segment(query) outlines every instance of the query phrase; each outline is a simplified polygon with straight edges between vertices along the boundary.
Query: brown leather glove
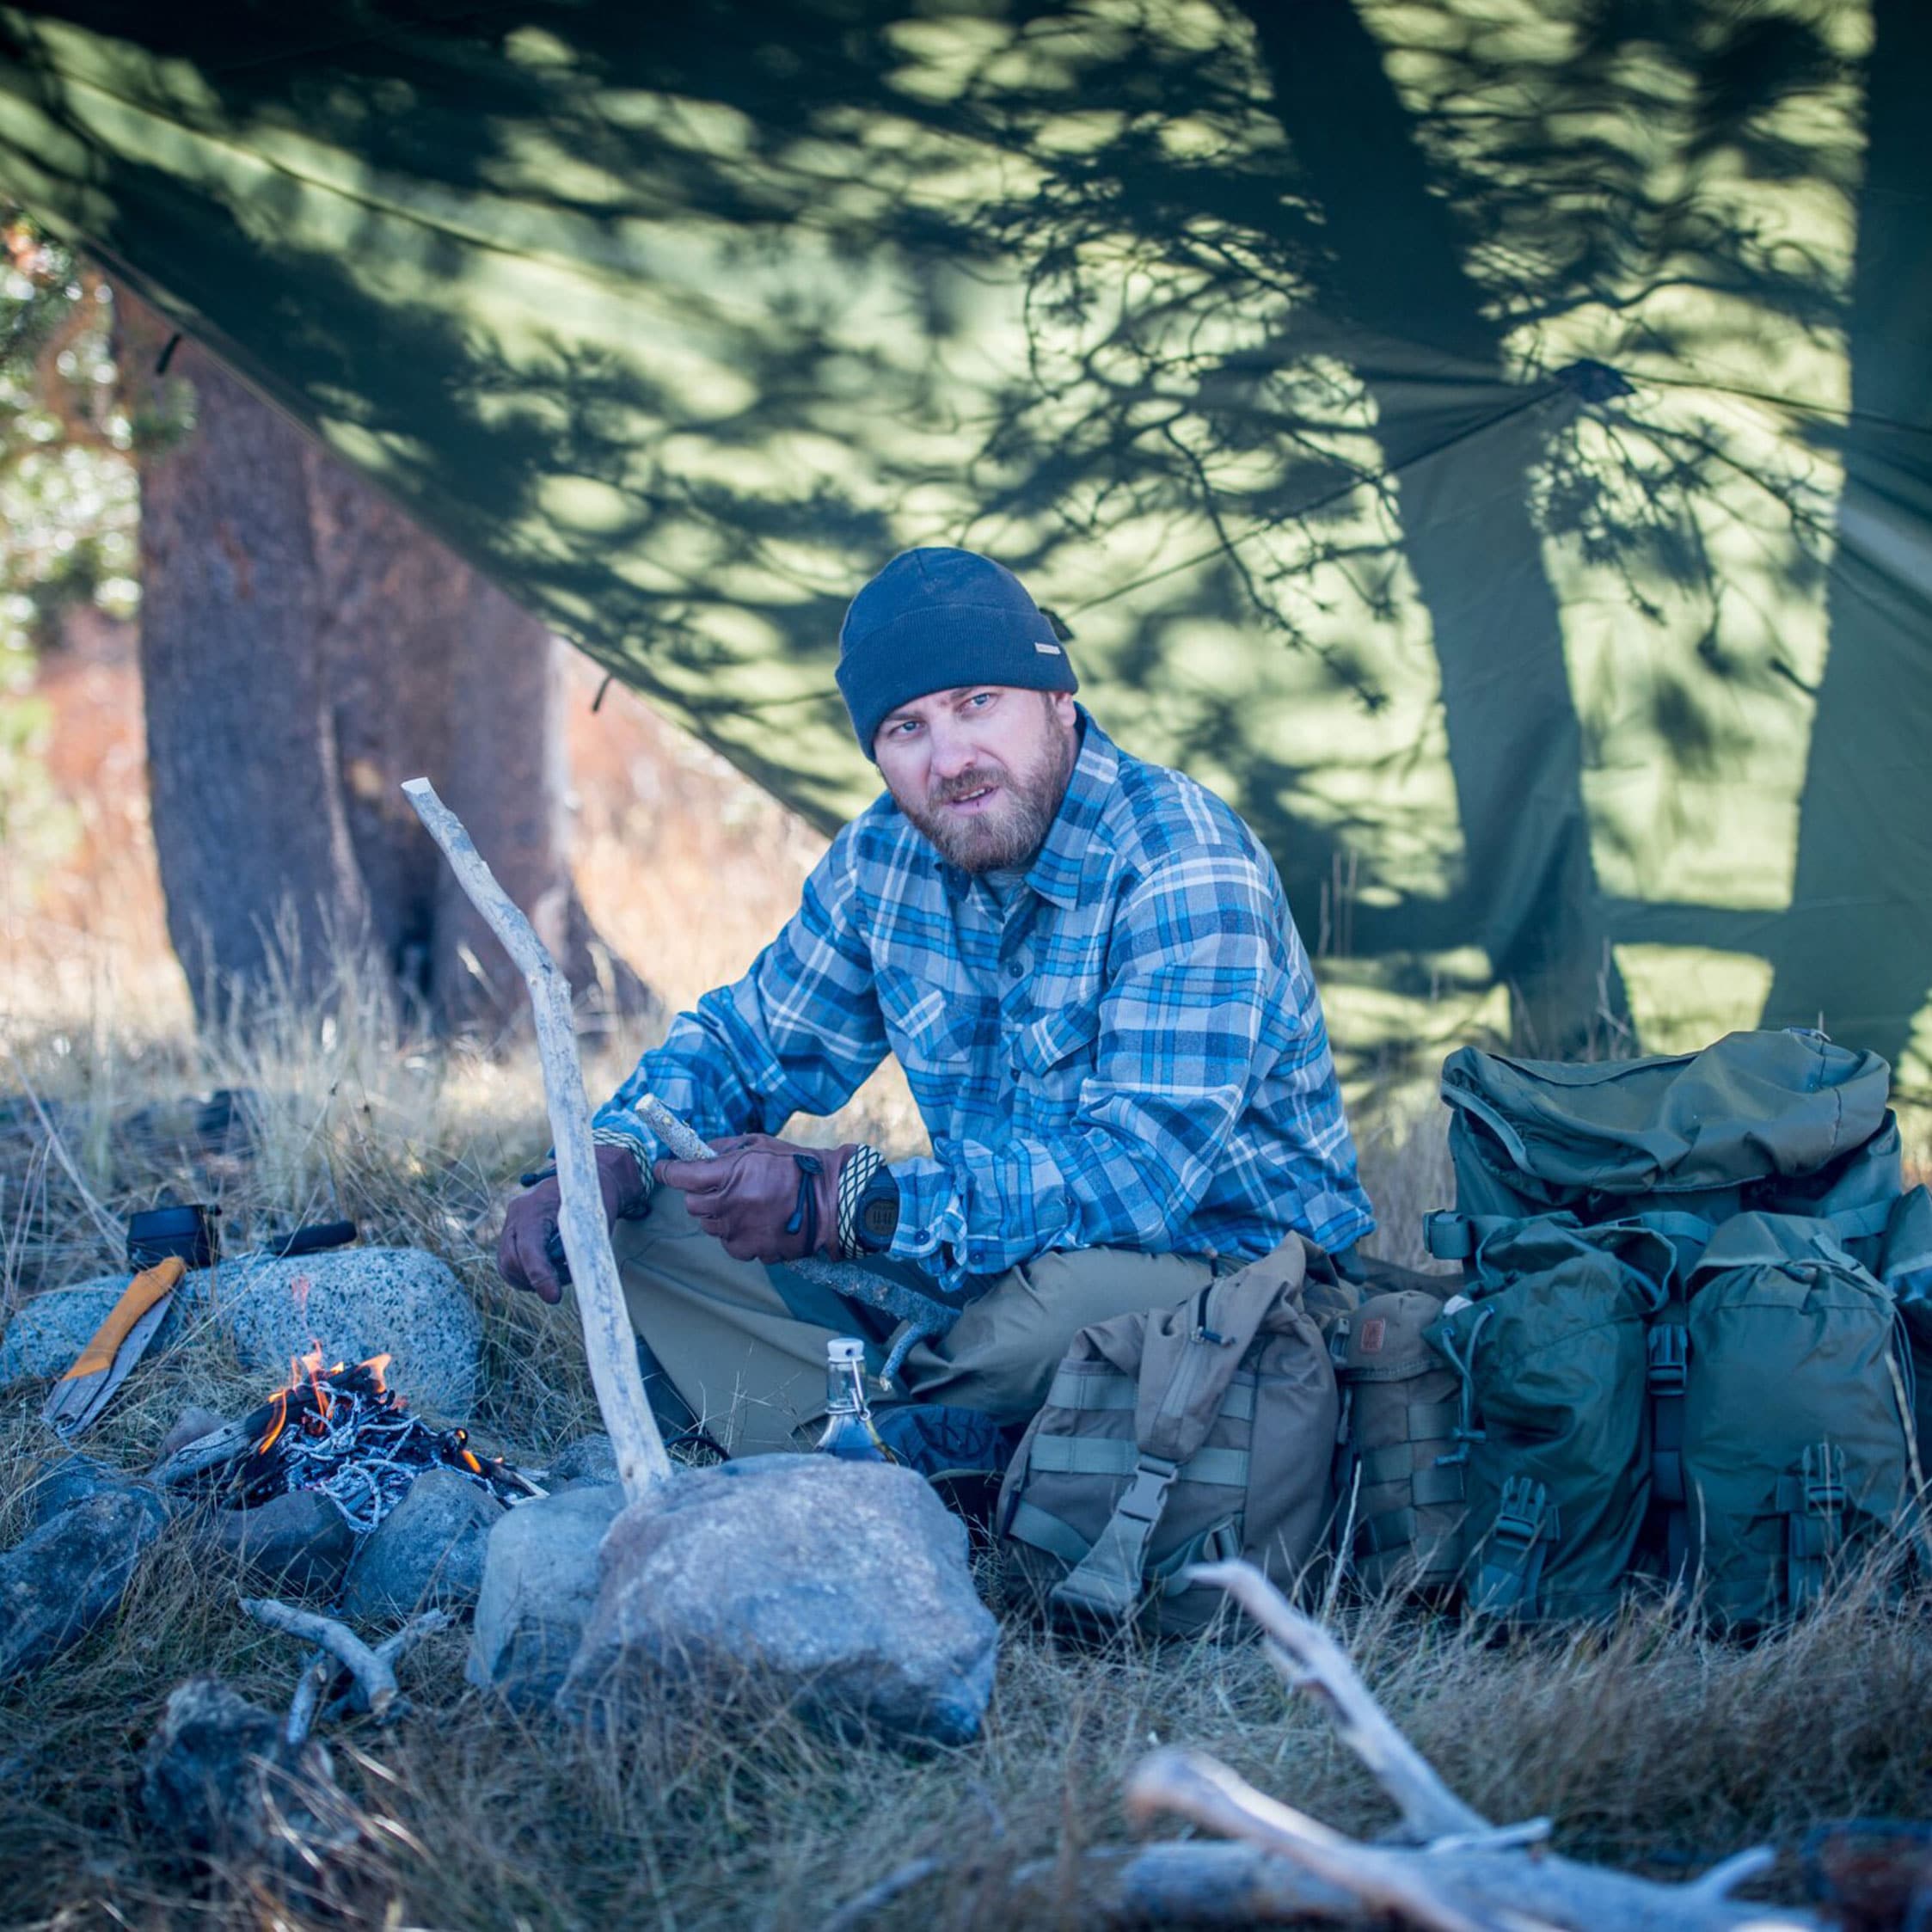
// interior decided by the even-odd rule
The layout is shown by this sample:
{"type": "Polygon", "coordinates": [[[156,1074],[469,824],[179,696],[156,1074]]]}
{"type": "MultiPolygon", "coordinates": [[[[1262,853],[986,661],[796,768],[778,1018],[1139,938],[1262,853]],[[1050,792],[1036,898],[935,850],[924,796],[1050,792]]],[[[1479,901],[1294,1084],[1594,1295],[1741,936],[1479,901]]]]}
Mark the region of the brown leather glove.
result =
{"type": "MultiPolygon", "coordinates": [[[[561,1201],[560,1185],[553,1174],[510,1201],[496,1252],[500,1274],[512,1286],[532,1291],[544,1302],[554,1305],[561,1300],[561,1285],[555,1261],[548,1250],[556,1234],[561,1201]]],[[[647,1211],[649,1193],[636,1156],[626,1148],[601,1144],[594,1149],[600,1193],[608,1223],[640,1217],[647,1211]]]]}
{"type": "Polygon", "coordinates": [[[837,1190],[839,1174],[860,1144],[849,1144],[835,1149],[805,1147],[763,1134],[727,1137],[711,1143],[719,1157],[711,1161],[659,1160],[653,1170],[659,1181],[683,1191],[692,1218],[735,1259],[770,1263],[795,1260],[811,1254],[838,1254],[837,1190]]]}

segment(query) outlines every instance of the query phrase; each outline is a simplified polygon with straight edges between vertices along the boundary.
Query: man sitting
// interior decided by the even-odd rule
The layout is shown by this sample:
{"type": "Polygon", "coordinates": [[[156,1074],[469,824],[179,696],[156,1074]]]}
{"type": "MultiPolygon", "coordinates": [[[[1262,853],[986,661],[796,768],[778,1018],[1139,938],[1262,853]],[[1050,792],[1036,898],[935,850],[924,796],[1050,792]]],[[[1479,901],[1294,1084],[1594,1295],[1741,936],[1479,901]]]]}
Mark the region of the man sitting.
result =
{"type": "MultiPolygon", "coordinates": [[[[1075,1332],[1119,1313],[1175,1305],[1234,1262],[1264,1255],[1292,1230],[1338,1254],[1372,1230],[1310,969],[1271,859],[1237,814],[1192,779],[1120,751],[1073,697],[1077,681],[1056,630],[1011,573],[972,552],[931,547],[897,556],[850,604],[837,676],[857,735],[888,791],[840,831],[806,883],[800,909],[739,982],[703,996],[595,1115],[600,1182],[634,1325],[684,1401],[735,1454],[797,1448],[824,1406],[825,1340],[857,1334],[882,1358],[892,1323],[786,1265],[812,1254],[857,1261],[961,1308],[957,1322],[906,1355],[898,1393],[1019,1424],[1036,1410],[1075,1332]],[[831,1114],[891,1051],[903,1066],[933,1151],[889,1162],[867,1144],[808,1149],[774,1137],[794,1113],[831,1114]],[[634,1106],[653,1092],[717,1149],[712,1162],[671,1161],[634,1106]]],[[[545,1248],[559,1200],[552,1178],[512,1202],[498,1253],[504,1278],[555,1303],[561,1289],[545,1248]]]]}

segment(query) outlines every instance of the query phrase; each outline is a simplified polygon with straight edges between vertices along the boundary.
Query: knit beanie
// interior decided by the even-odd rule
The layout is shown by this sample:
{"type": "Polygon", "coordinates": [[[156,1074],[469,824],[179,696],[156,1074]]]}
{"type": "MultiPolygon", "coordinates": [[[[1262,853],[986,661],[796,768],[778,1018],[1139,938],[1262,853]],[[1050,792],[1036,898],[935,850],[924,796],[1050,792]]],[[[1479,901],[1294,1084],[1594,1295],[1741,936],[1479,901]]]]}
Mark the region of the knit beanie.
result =
{"type": "Polygon", "coordinates": [[[837,678],[862,751],[875,762],[873,742],[882,721],[897,707],[934,692],[972,684],[1072,692],[1078,683],[1056,630],[1014,574],[990,559],[960,549],[929,547],[902,552],[857,593],[843,620],[837,678]]]}

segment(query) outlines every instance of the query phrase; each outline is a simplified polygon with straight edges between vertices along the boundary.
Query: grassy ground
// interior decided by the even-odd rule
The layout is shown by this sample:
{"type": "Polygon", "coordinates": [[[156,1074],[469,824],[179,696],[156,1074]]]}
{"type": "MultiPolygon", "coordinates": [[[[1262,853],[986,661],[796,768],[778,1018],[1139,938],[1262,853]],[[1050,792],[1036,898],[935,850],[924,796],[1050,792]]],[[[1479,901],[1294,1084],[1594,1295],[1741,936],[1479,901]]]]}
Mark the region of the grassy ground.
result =
{"type": "MultiPolygon", "coordinates": [[[[1064,1655],[1011,1621],[987,1731],[974,1746],[916,1760],[864,1745],[831,1746],[781,1714],[672,1708],[619,1745],[511,1719],[463,1684],[461,1633],[434,1638],[402,1668],[416,1714],[393,1730],[332,1727],[337,1771],[370,1820],[370,1846],[346,1922],[388,1927],[809,1929],[884,1874],[929,1852],[945,1867],[869,1923],[1014,1932],[1003,1876],[1016,1864],[1128,1839],[1117,1800],[1122,1774],[1155,1742],[1205,1745],[1268,1789],[1351,1831],[1386,1822],[1379,1800],[1315,1714],[1292,1703],[1253,1647],[1196,1646],[1148,1654],[1064,1655]]],[[[0,1125],[0,1323],[26,1297],[118,1267],[120,1217],[169,1186],[223,1199],[232,1248],[255,1225],[351,1214],[369,1240],[418,1242],[447,1259],[484,1314],[488,1395],[476,1432],[537,1462],[596,1421],[573,1317],[503,1290],[490,1260],[501,1199],[546,1136],[532,1058],[494,1058],[401,1038],[380,1003],[348,991],[330,1023],[271,1009],[247,1030],[196,1041],[165,940],[137,794],[107,769],[138,733],[123,692],[101,732],[69,733],[75,794],[101,805],[88,862],[30,896],[12,893],[0,853],[0,1091],[56,1104],[80,1182],[0,1125]],[[187,1171],[120,1131],[135,1107],[219,1084],[256,1089],[255,1157],[187,1171]]],[[[1374,1689],[1467,1799],[1499,1819],[1550,1814],[1562,1848],[1677,1877],[1761,1838],[1791,1850],[1817,1822],[1869,1814],[1932,1815],[1932,1600],[1880,1611],[1851,1588],[1796,1632],[1748,1648],[1714,1644],[1671,1615],[1638,1612],[1610,1631],[1491,1647],[1447,1623],[1376,1606],[1340,1609],[1337,1621],[1374,1689]]],[[[171,1536],[150,1553],[118,1618],[31,1683],[0,1689],[0,1928],[245,1927],[318,1924],[316,1911],[249,1872],[196,1869],[146,1830],[138,1806],[138,1754],[173,1685],[212,1671],[272,1709],[286,1705],[303,1652],[235,1611],[235,1579],[171,1536]]],[[[788,909],[821,842],[615,692],[575,753],[584,793],[579,878],[598,925],[676,1005],[739,970],[788,909]]],[[[140,1370],[89,1442],[95,1453],[137,1468],[188,1401],[235,1414],[262,1394],[208,1328],[140,1370]]],[[[1416,1262],[1419,1215],[1449,1193],[1438,1120],[1403,1117],[1387,1089],[1359,1098],[1355,1122],[1388,1254],[1416,1262]]],[[[50,1452],[35,1389],[0,1396],[0,1548],[21,1530],[24,1490],[50,1452]]],[[[885,1077],[813,1137],[911,1144],[918,1131],[902,1084],[885,1077]]],[[[588,1084],[606,1092],[640,1042],[611,1042],[588,1084]]]]}
{"type": "MultiPolygon", "coordinates": [[[[1009,1926],[1003,1877],[1015,1864],[1127,1837],[1116,1798],[1123,1772],[1155,1741],[1202,1744],[1267,1788],[1352,1831],[1386,1822],[1377,1798],[1314,1714],[1293,1705],[1253,1647],[1205,1645],[1149,1654],[1065,1655],[1013,1620],[984,1739],[918,1761],[862,1745],[831,1745],[781,1714],[672,1708],[619,1745],[509,1718],[462,1684],[462,1634],[435,1638],[404,1665],[416,1714],[389,1732],[356,1723],[333,1731],[339,1774],[370,1819],[371,1842],[348,1921],[440,1927],[810,1927],[883,1874],[929,1852],[946,1868],[880,1914],[881,1926],[1009,1926]]],[[[6,1084],[57,1105],[81,1180],[10,1147],[0,1219],[10,1298],[115,1266],[110,1228],[166,1182],[221,1186],[237,1245],[250,1220],[319,1214],[333,1199],[374,1239],[418,1242],[447,1258],[485,1314],[490,1389],[478,1432],[537,1460],[595,1420],[571,1317],[503,1290],[490,1262],[495,1216],[512,1175],[545,1137],[531,1058],[493,1061],[399,1038],[376,1003],[350,996],[328,1029],[275,1012],[225,1040],[15,1027],[6,1084]],[[113,1125],[141,1101],[218,1083],[258,1088],[257,1156],[198,1174],[128,1145],[113,1125]]],[[[1932,1811],[1932,1660],[1923,1602],[1881,1611],[1853,1590],[1795,1632],[1749,1648],[1715,1644],[1665,1612],[1635,1613],[1611,1631],[1490,1646],[1444,1622],[1373,1605],[1336,1613],[1369,1681],[1466,1798],[1499,1819],[1549,1813],[1565,1849],[1678,1875],[1759,1838],[1790,1848],[1819,1820],[1932,1811]]],[[[138,1803],[138,1752],[172,1685],[213,1671],[272,1708],[286,1704],[301,1653],[234,1610],[234,1579],[171,1537],[151,1553],[118,1620],[33,1682],[0,1693],[0,1923],[28,1927],[307,1925],[317,1915],[255,1874],[194,1870],[144,1829],[138,1803]]],[[[209,1330],[140,1372],[93,1438],[97,1453],[137,1466],[189,1400],[234,1414],[259,1394],[209,1330]]],[[[1419,1259],[1404,1236],[1446,1187],[1438,1135],[1377,1121],[1364,1111],[1365,1162],[1397,1257],[1419,1259]]],[[[22,1488],[49,1451],[33,1391],[0,1397],[0,1539],[19,1533],[22,1488]]],[[[862,1098],[856,1125],[903,1146],[912,1128],[900,1100],[883,1088],[862,1098]]],[[[632,1051],[619,1043],[593,1089],[632,1051]]]]}

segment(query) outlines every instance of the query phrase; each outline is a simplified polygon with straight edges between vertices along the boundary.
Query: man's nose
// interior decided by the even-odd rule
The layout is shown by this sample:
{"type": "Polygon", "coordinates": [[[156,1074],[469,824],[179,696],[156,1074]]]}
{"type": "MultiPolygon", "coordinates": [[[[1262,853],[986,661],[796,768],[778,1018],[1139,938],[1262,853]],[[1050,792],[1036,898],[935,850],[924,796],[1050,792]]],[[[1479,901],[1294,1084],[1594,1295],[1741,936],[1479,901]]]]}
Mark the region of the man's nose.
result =
{"type": "Polygon", "coordinates": [[[954,777],[971,768],[978,754],[972,735],[953,719],[943,718],[932,723],[929,740],[930,768],[934,776],[942,780],[954,777]]]}

